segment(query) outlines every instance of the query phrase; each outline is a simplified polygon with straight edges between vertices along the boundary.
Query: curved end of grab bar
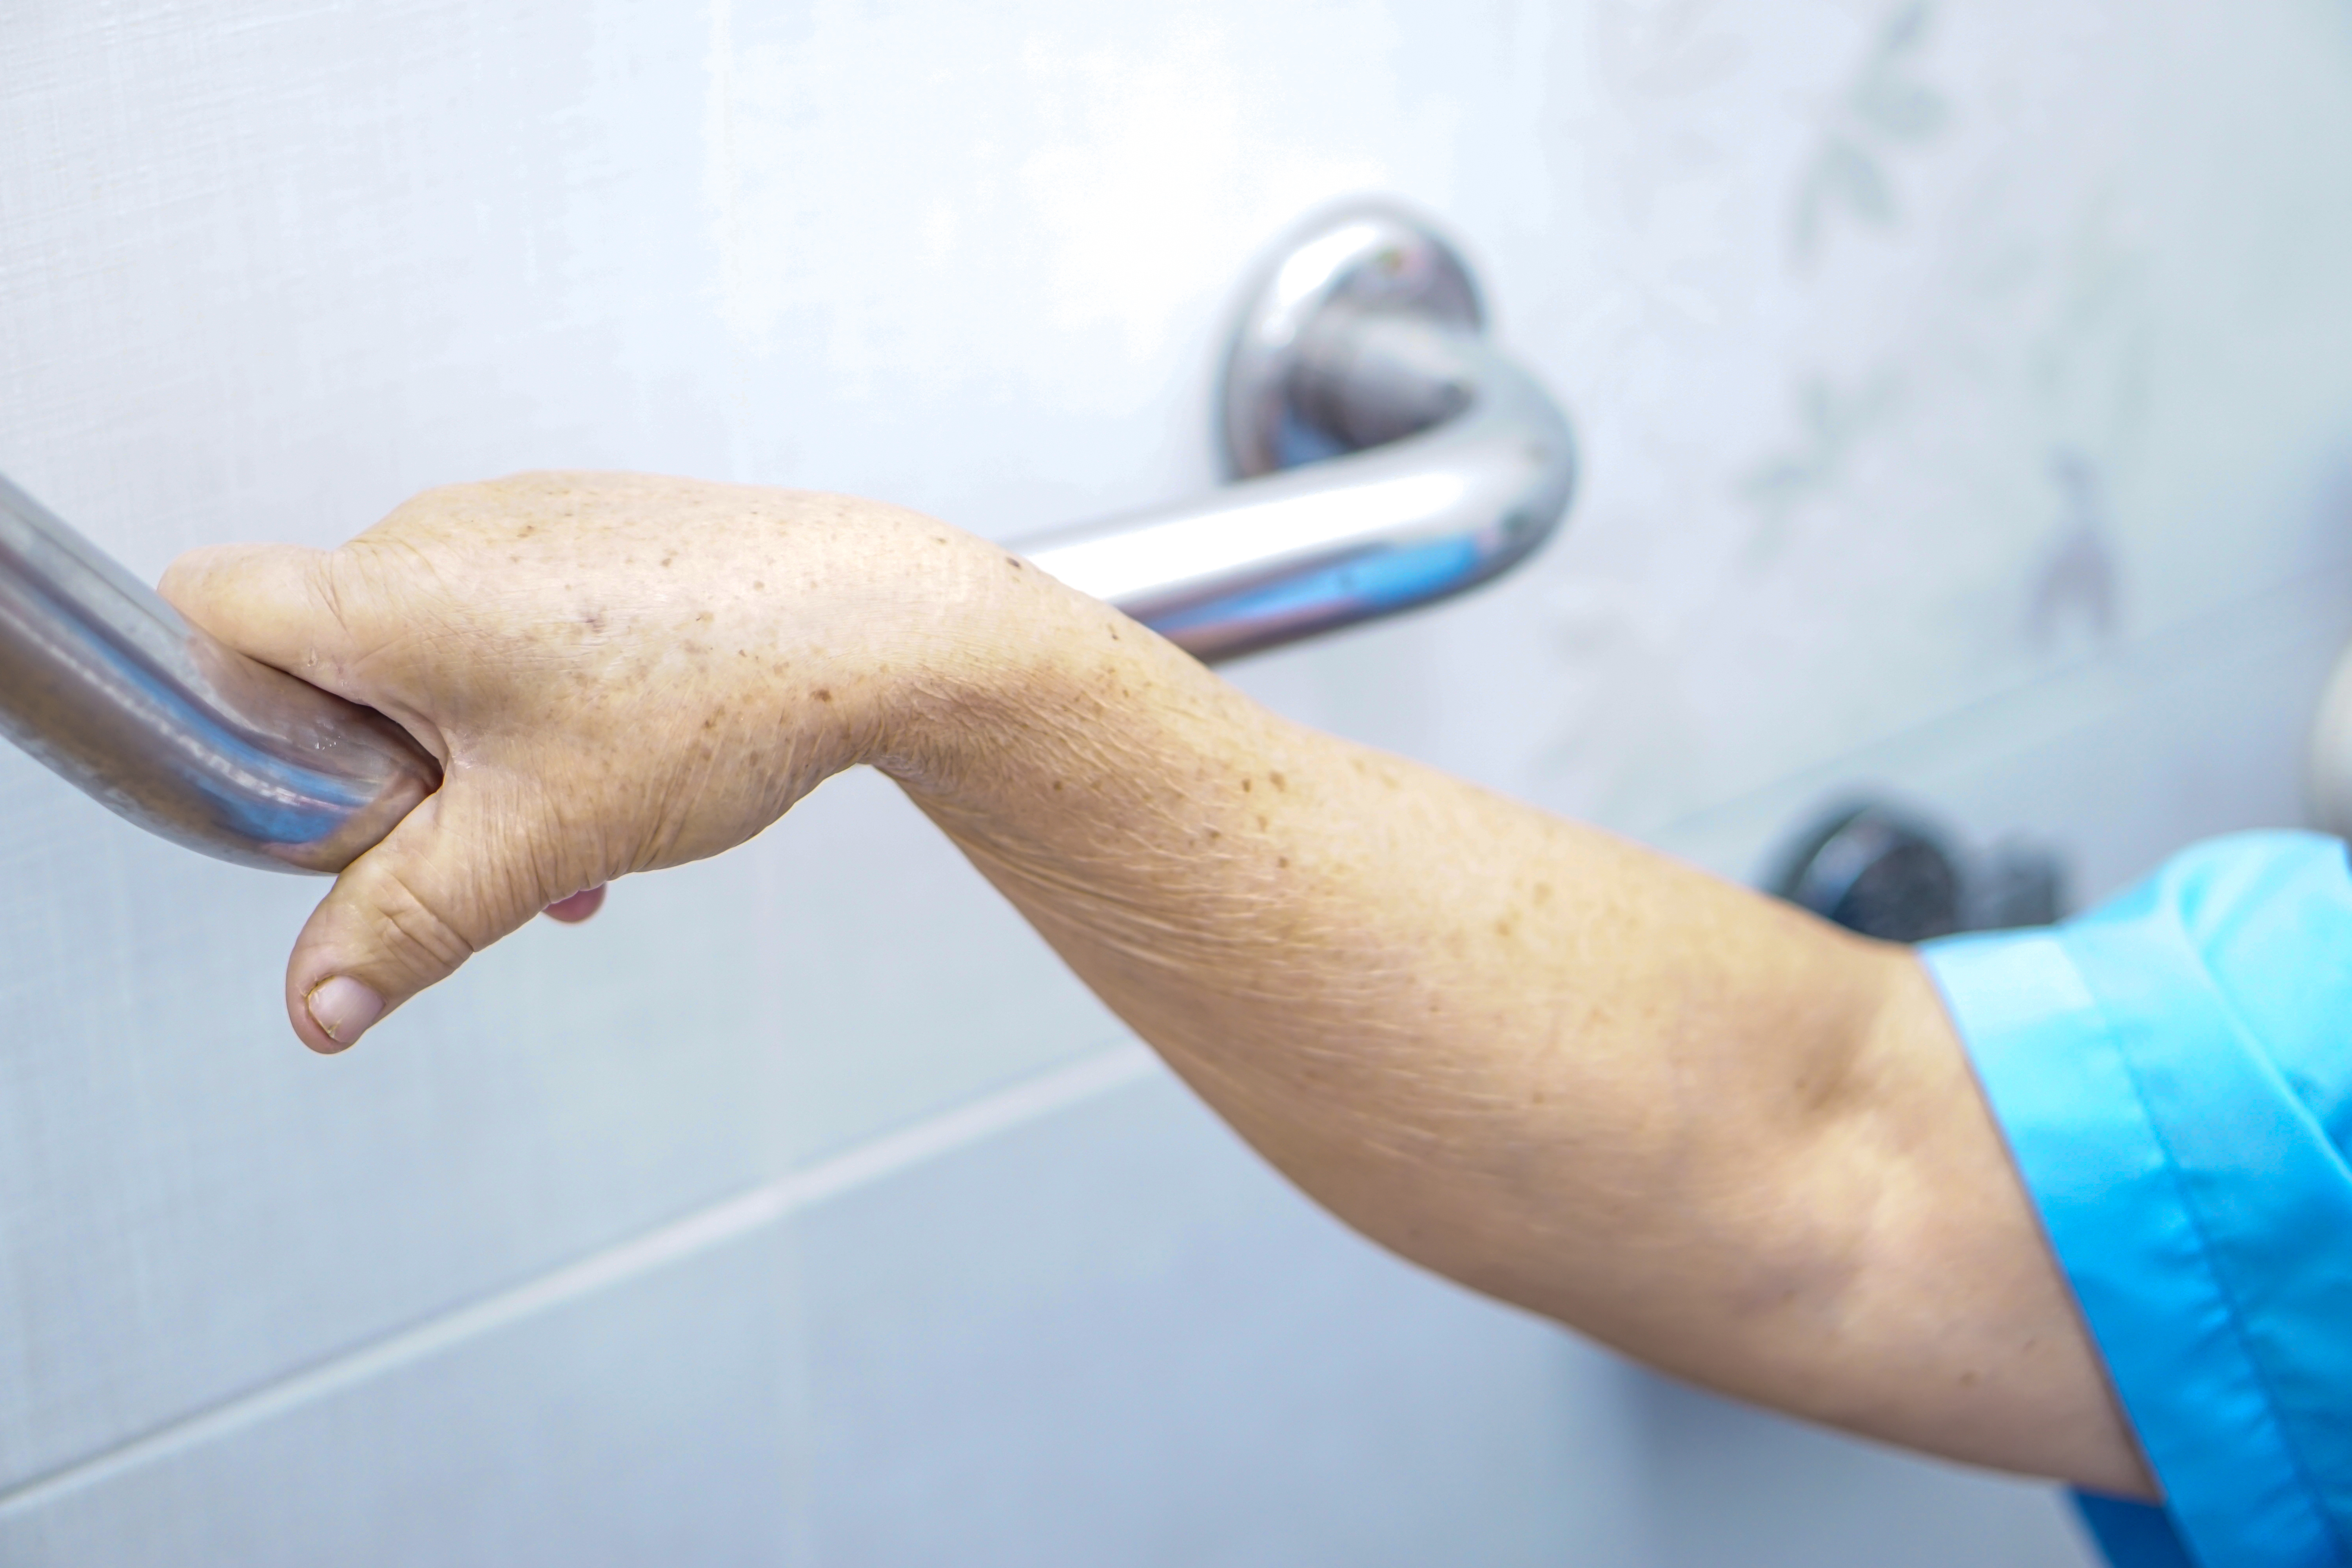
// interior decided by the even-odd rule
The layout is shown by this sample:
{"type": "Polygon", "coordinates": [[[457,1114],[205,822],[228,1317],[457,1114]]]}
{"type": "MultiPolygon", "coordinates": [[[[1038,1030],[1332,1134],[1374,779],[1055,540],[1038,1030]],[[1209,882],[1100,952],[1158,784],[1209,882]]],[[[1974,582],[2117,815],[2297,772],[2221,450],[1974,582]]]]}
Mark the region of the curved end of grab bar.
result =
{"type": "Polygon", "coordinates": [[[29,496],[0,478],[0,731],[60,774],[133,823],[189,847],[243,865],[332,874],[373,845],[441,783],[438,764],[392,721],[231,650],[199,629],[29,496]]]}
{"type": "Polygon", "coordinates": [[[1483,341],[1477,290],[1463,260],[1425,222],[1387,203],[1360,203],[1327,214],[1284,247],[1254,289],[1227,357],[1222,420],[1227,461],[1241,481],[1179,505],[1063,531],[1026,543],[1029,559],[1071,585],[1105,599],[1204,659],[1230,658],[1436,602],[1484,584],[1517,564],[1557,529],[1572,499],[1578,464],[1570,424],[1537,380],[1483,341]]]}

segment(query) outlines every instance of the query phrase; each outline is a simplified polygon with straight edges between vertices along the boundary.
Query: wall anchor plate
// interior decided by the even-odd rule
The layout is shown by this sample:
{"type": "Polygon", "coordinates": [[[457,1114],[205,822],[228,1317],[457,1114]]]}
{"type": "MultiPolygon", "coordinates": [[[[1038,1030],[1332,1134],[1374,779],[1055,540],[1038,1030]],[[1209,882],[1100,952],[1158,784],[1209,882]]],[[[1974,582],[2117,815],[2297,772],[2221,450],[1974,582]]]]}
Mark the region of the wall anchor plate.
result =
{"type": "Polygon", "coordinates": [[[1306,416],[1296,391],[1297,372],[1310,329],[1325,313],[1336,310],[1394,311],[1475,334],[1484,331],[1485,316],[1475,282],[1461,255],[1424,220],[1388,202],[1359,201],[1330,210],[1302,227],[1278,253],[1252,289],[1233,337],[1223,376],[1220,421],[1225,462],[1232,476],[1244,479],[1351,450],[1349,444],[1306,416]]]}

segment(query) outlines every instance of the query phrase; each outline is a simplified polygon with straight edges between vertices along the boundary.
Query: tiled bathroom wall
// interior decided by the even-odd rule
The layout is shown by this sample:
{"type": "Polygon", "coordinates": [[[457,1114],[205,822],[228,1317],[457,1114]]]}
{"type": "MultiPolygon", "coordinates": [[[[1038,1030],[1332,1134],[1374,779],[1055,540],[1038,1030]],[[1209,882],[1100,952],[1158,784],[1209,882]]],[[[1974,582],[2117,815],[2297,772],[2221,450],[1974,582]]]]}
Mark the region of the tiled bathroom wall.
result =
{"type": "MultiPolygon", "coordinates": [[[[1822,805],[1867,789],[1937,815],[1969,844],[2029,835],[2093,898],[2205,833],[2299,820],[2303,732],[2352,613],[2352,12],[2336,0],[1614,0],[905,4],[35,4],[0,19],[0,468],[143,573],[214,539],[341,539],[425,484],[546,465],[637,468],[874,492],[1006,540],[1214,483],[1210,395],[1234,289],[1273,236],[1334,197],[1390,192],[1439,216],[1478,263],[1500,334],[1570,406],[1588,468],[1570,531],[1517,578],[1450,607],[1235,668],[1273,705],[1749,878],[1822,805]]],[[[886,784],[846,776],[732,857],[623,885],[594,923],[526,931],[338,1059],[303,1054],[278,1016],[279,965],[317,886],[216,865],[145,839],[12,752],[0,755],[0,1563],[742,1564],[2074,1564],[2084,1551],[2045,1490],[1903,1458],[1694,1395],[1378,1254],[1295,1196],[1196,1107],[886,784]]]]}

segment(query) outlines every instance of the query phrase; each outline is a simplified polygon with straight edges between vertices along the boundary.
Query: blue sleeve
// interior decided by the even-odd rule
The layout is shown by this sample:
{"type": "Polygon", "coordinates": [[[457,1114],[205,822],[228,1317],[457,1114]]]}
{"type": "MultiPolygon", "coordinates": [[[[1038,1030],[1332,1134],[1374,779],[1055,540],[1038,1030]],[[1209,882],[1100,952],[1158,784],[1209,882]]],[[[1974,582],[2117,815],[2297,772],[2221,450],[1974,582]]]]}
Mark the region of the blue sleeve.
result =
{"type": "Polygon", "coordinates": [[[2352,1568],[2352,882],[2341,842],[2310,834],[2242,835],[2190,849],[2131,894],[2059,929],[1950,939],[1923,950],[2128,1417],[2167,1497],[2163,1511],[2094,1500],[2084,1515],[2118,1565],[2192,1563],[2205,1568],[2352,1568]]]}

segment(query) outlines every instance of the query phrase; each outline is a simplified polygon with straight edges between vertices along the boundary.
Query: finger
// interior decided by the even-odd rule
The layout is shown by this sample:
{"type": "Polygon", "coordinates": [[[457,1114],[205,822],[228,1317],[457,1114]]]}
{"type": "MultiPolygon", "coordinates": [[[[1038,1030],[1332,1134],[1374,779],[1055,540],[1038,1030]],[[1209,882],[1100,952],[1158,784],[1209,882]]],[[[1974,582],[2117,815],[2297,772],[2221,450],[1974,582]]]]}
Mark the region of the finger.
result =
{"type": "Polygon", "coordinates": [[[247,544],[208,547],[185,553],[166,568],[158,591],[194,625],[240,652],[349,697],[345,677],[367,651],[356,643],[337,589],[330,552],[296,545],[247,544]]]}
{"type": "Polygon", "coordinates": [[[473,954],[519,928],[547,906],[575,892],[578,887],[551,886],[518,823],[521,814],[496,808],[480,789],[458,778],[417,807],[383,841],[348,867],[309,920],[295,946],[287,973],[287,1005],[295,1032],[315,1051],[346,1049],[382,1017],[453,973],[473,954]]]}
{"type": "Polygon", "coordinates": [[[542,912],[549,918],[562,923],[577,924],[591,919],[603,906],[605,900],[606,886],[600,884],[585,890],[557,900],[548,905],[542,912]]]}

